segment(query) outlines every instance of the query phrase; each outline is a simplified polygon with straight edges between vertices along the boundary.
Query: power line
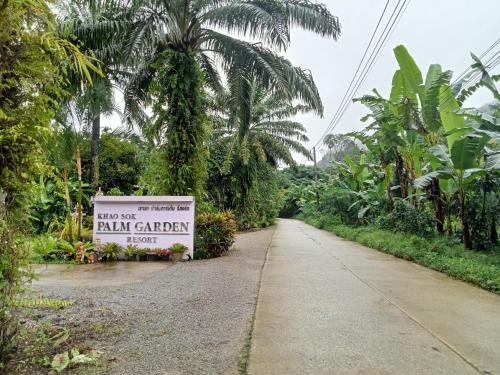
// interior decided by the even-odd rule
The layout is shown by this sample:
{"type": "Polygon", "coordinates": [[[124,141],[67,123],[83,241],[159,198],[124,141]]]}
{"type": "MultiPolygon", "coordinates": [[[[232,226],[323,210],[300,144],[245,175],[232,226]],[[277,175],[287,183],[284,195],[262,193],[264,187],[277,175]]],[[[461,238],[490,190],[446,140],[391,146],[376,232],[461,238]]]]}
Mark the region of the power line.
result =
{"type": "MultiPolygon", "coordinates": [[[[464,91],[469,89],[480,81],[482,77],[482,72],[473,70],[472,66],[469,66],[462,74],[451,82],[451,85],[457,84],[460,80],[464,79],[469,74],[472,73],[467,82],[460,89],[460,91],[464,91]],[[470,70],[468,74],[467,72],[470,70]]],[[[484,62],[485,69],[490,71],[496,67],[500,62],[500,50],[498,50],[484,62]]],[[[481,54],[479,58],[480,60],[486,57],[489,52],[500,42],[500,37],[485,51],[481,54]]],[[[446,106],[454,97],[453,93],[450,93],[443,101],[442,106],[446,106]]]]}
{"type": "MultiPolygon", "coordinates": [[[[403,0],[403,3],[399,0],[394,8],[390,17],[385,26],[362,71],[360,76],[352,78],[356,80],[354,87],[350,88],[344,97],[348,100],[343,100],[329,125],[315,146],[319,145],[326,135],[330,133],[338,124],[350,105],[354,96],[355,95],[373,67],[380,53],[396,27],[405,11],[409,3],[409,0],[403,0]]],[[[378,27],[378,23],[377,26],[376,31],[378,27]]]]}
{"type": "Polygon", "coordinates": [[[409,4],[405,2],[399,10],[390,27],[388,31],[385,35],[376,52],[373,56],[374,56],[370,63],[370,65],[366,67],[365,71],[360,79],[359,79],[357,84],[348,101],[345,103],[339,116],[336,120],[330,131],[330,132],[337,126],[351,104],[352,104],[352,100],[367,77],[372,68],[375,64],[378,59],[382,50],[392,34],[400,19],[400,13],[402,17],[402,12],[403,8],[409,4]]]}
{"type": "MultiPolygon", "coordinates": [[[[500,38],[498,38],[495,42],[486,49],[479,57],[480,60],[484,58],[494,47],[500,43],[500,38]]],[[[456,77],[452,83],[453,84],[457,82],[468,74],[469,70],[471,70],[472,69],[470,65],[458,76],[456,77]]]]}
{"type": "Polygon", "coordinates": [[[387,1],[379,18],[375,28],[372,34],[368,44],[366,47],[362,57],[353,76],[337,110],[334,115],[332,120],[327,127],[327,128],[320,139],[320,141],[316,143],[315,148],[329,131],[329,129],[335,119],[339,113],[342,106],[344,102],[347,98],[353,84],[367,54],[380,25],[389,4],[390,0],[387,1]]]}

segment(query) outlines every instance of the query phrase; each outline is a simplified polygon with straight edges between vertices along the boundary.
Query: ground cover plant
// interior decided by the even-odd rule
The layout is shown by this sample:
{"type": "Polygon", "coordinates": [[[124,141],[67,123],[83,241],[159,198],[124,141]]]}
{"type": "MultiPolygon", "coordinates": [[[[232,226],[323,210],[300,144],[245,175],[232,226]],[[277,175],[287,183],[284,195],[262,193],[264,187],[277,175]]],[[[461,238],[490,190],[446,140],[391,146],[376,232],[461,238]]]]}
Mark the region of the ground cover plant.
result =
{"type": "Polygon", "coordinates": [[[16,351],[4,369],[6,373],[19,374],[48,374],[72,372],[83,373],[87,370],[93,372],[106,366],[105,355],[105,348],[95,344],[106,339],[113,340],[116,333],[113,323],[115,317],[109,316],[109,312],[104,310],[96,312],[83,312],[79,310],[80,301],[74,301],[50,298],[45,298],[36,294],[31,294],[27,297],[15,300],[14,303],[20,322],[15,344],[16,351]]]}

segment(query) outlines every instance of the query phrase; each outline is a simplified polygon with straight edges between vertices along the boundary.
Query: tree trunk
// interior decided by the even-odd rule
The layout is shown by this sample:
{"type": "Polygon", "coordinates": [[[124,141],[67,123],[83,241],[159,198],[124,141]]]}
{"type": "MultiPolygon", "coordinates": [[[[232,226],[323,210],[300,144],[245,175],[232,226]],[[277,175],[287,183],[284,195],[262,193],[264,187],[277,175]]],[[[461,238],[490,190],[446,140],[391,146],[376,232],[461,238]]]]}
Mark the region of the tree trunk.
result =
{"type": "Polygon", "coordinates": [[[393,210],[394,205],[393,200],[392,192],[390,183],[388,183],[387,186],[387,207],[388,213],[391,213],[393,210]]]}
{"type": "Polygon", "coordinates": [[[452,222],[451,217],[451,209],[449,206],[447,209],[447,234],[450,236],[454,235],[453,234],[452,222]]]}
{"type": "Polygon", "coordinates": [[[73,221],[71,207],[71,198],[69,190],[68,171],[65,169],[63,176],[63,183],[66,202],[67,208],[67,214],[66,216],[68,233],[68,239],[69,241],[73,240],[73,221]]]}
{"type": "Polygon", "coordinates": [[[91,176],[92,186],[94,190],[98,190],[99,180],[99,165],[98,161],[99,153],[100,128],[100,113],[93,119],[92,126],[92,130],[91,153],[91,176]]]}
{"type": "Polygon", "coordinates": [[[407,186],[407,178],[403,160],[401,156],[397,155],[396,165],[396,169],[399,181],[401,198],[405,199],[408,195],[407,186]]]}
{"type": "Polygon", "coordinates": [[[496,226],[495,214],[494,212],[491,222],[490,227],[490,231],[489,238],[490,242],[496,245],[498,241],[498,236],[496,226]]]}
{"type": "Polygon", "coordinates": [[[444,234],[444,224],[445,218],[440,188],[438,179],[434,178],[431,183],[431,199],[434,208],[436,220],[436,225],[438,233],[444,234]]]}
{"type": "Polygon", "coordinates": [[[465,196],[463,192],[462,191],[459,195],[460,211],[463,230],[463,236],[464,244],[466,249],[471,250],[472,248],[472,241],[468,220],[467,210],[465,202],[465,196]]]}
{"type": "Polygon", "coordinates": [[[194,195],[199,198],[203,190],[206,174],[206,160],[207,156],[206,143],[206,121],[204,109],[204,101],[203,76],[196,55],[191,52],[175,51],[168,51],[163,54],[164,59],[162,65],[158,67],[157,90],[160,105],[154,106],[154,111],[161,130],[166,139],[166,143],[163,147],[165,164],[166,176],[162,187],[163,193],[174,195],[194,195]],[[167,107],[163,106],[166,101],[167,107]]]}

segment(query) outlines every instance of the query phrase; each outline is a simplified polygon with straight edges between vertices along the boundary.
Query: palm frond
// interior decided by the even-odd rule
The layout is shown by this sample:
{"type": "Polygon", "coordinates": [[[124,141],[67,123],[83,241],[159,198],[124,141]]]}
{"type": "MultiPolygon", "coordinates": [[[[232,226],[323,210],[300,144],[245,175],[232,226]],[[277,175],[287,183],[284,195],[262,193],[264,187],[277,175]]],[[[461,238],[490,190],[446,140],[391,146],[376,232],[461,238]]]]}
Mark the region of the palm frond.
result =
{"type": "Polygon", "coordinates": [[[242,72],[246,72],[247,76],[258,77],[260,83],[267,89],[287,100],[299,99],[308,105],[320,115],[324,112],[318,90],[310,73],[299,68],[294,67],[290,62],[283,57],[277,55],[272,51],[261,46],[236,39],[224,34],[210,30],[205,30],[205,40],[204,47],[216,53],[224,69],[227,71],[236,67],[242,72]]]}

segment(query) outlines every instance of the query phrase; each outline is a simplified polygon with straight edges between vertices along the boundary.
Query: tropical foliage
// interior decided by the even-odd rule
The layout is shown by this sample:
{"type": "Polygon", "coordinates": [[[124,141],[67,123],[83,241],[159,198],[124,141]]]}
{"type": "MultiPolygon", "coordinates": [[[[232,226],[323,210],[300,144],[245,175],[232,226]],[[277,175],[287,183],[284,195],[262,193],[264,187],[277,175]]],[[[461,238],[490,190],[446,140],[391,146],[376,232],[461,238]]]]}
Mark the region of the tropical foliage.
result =
{"type": "MultiPolygon", "coordinates": [[[[270,222],[276,215],[272,214],[266,217],[267,210],[263,201],[267,194],[260,194],[260,189],[272,189],[277,178],[272,171],[280,165],[295,166],[292,151],[309,157],[309,151],[302,145],[307,139],[303,125],[289,118],[295,115],[311,109],[305,104],[291,104],[262,87],[258,82],[241,77],[233,78],[229,89],[212,98],[211,106],[213,110],[211,118],[213,132],[210,147],[214,151],[210,161],[210,177],[208,184],[211,198],[215,205],[221,209],[234,208],[238,213],[239,226],[248,227],[253,222],[270,222]]],[[[271,194],[274,198],[277,194],[271,194]]]]}
{"type": "MultiPolygon", "coordinates": [[[[108,17],[101,18],[76,29],[75,34],[81,41],[92,40],[92,47],[106,55],[116,54],[124,58],[123,62],[117,58],[123,68],[121,76],[125,83],[125,114],[128,121],[153,128],[158,141],[159,157],[166,169],[163,177],[163,191],[170,194],[193,194],[199,197],[203,190],[203,184],[206,174],[205,170],[207,130],[204,117],[204,85],[217,92],[222,88],[221,72],[231,75],[236,71],[245,72],[255,78],[267,89],[291,99],[299,97],[318,112],[322,113],[322,104],[312,77],[308,72],[294,66],[275,51],[285,50],[290,42],[291,27],[299,27],[327,37],[337,38],[340,31],[338,19],[329,13],[324,5],[307,1],[208,1],[154,1],[144,0],[123,4],[121,8],[108,17]],[[143,109],[153,103],[154,120],[148,121],[143,109]],[[252,43],[233,37],[238,34],[257,40],[261,43],[252,43]]],[[[112,2],[108,5],[113,8],[117,5],[112,2]]]]}
{"type": "Polygon", "coordinates": [[[489,69],[474,54],[470,74],[451,83],[452,72],[443,70],[439,64],[431,65],[424,78],[419,68],[404,46],[398,46],[393,50],[400,69],[394,73],[390,95],[386,98],[376,90],[355,100],[368,108],[369,113],[362,120],[368,123],[364,131],[328,137],[325,141],[329,148],[343,148],[347,137],[361,146],[361,154],[355,150],[333,161],[320,175],[319,188],[312,178],[290,184],[287,194],[288,209],[306,216],[324,214],[350,225],[372,224],[384,228],[415,234],[421,237],[446,236],[450,242],[461,241],[467,249],[497,249],[497,232],[499,207],[500,157],[499,94],[495,84],[500,76],[490,76],[489,69]],[[493,105],[478,109],[466,107],[466,99],[480,88],[486,88],[492,95],[493,105]],[[481,78],[471,89],[462,88],[471,76],[481,78]],[[320,204],[316,203],[311,190],[321,190],[320,204]]]}
{"type": "Polygon", "coordinates": [[[65,84],[66,74],[71,70],[85,80],[91,80],[90,72],[100,73],[92,58],[84,55],[66,34],[58,32],[55,27],[55,20],[48,4],[44,1],[4,1],[0,6],[0,241],[2,245],[0,249],[0,365],[5,360],[5,356],[12,347],[11,337],[16,333],[16,322],[14,318],[12,302],[23,278],[26,267],[26,247],[20,236],[29,228],[27,210],[33,201],[33,183],[38,175],[44,171],[42,139],[49,134],[49,124],[54,117],[58,104],[66,95],[65,84]]]}
{"type": "MultiPolygon", "coordinates": [[[[12,301],[27,274],[28,262],[77,262],[116,258],[121,250],[113,245],[101,246],[90,243],[92,226],[91,196],[95,194],[171,194],[196,196],[198,215],[197,257],[221,256],[232,245],[236,228],[272,225],[279,212],[283,196],[282,181],[277,169],[282,165],[294,166],[292,152],[309,155],[302,143],[307,140],[304,127],[292,119],[299,112],[312,111],[321,116],[324,109],[311,72],[295,66],[283,56],[291,41],[291,29],[298,28],[335,40],[340,34],[340,21],[321,4],[307,0],[264,1],[188,0],[161,1],[67,0],[56,3],[44,0],[24,1],[7,0],[0,3],[0,248],[0,364],[13,345],[17,326],[12,301]],[[116,112],[128,128],[101,129],[101,118],[116,112]],[[124,109],[116,105],[115,97],[124,97],[124,109]]],[[[124,253],[127,259],[146,257],[145,249],[127,249],[124,253]]]]}

